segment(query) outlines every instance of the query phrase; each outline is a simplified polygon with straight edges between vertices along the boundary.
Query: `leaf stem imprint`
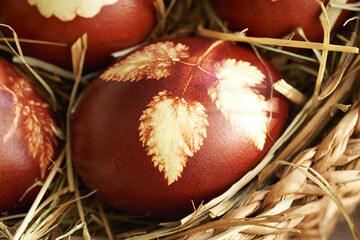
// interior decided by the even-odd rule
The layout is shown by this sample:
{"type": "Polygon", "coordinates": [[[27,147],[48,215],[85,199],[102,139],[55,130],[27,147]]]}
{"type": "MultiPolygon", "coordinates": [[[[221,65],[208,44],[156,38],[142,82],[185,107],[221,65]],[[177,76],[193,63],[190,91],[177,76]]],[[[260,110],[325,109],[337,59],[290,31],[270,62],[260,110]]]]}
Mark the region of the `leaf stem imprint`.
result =
{"type": "MultiPolygon", "coordinates": [[[[202,68],[200,66],[203,61],[208,54],[216,47],[220,44],[224,42],[223,40],[220,40],[216,41],[212,44],[210,46],[203,55],[200,56],[196,64],[197,68],[204,71],[204,72],[209,73],[209,72],[202,68]]],[[[184,88],[182,95],[184,95],[187,89],[187,88],[191,81],[195,72],[195,69],[194,69],[191,74],[184,88]]],[[[211,75],[213,75],[212,73],[211,75]]]]}

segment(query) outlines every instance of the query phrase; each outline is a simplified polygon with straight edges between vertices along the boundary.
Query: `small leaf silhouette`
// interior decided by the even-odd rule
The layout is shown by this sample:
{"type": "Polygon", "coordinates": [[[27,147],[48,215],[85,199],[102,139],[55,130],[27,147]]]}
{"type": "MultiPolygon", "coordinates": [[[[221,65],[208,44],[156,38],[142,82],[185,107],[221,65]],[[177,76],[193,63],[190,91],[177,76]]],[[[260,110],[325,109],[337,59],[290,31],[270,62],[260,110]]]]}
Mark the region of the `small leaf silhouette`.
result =
{"type": "Polygon", "coordinates": [[[169,185],[178,180],[181,175],[189,157],[191,157],[200,149],[207,134],[206,127],[208,125],[207,116],[205,112],[205,108],[198,102],[186,102],[185,99],[174,96],[171,92],[164,90],[154,97],[140,118],[139,133],[140,140],[146,149],[148,155],[152,156],[152,161],[159,171],[164,173],[169,185]]]}
{"type": "Polygon", "coordinates": [[[103,6],[110,5],[115,3],[119,0],[86,0],[88,1],[80,0],[60,0],[62,1],[54,0],[27,0],[29,4],[33,6],[36,5],[39,11],[44,17],[49,18],[52,16],[56,16],[59,19],[63,21],[69,21],[73,20],[76,16],[80,16],[86,18],[91,18],[98,14],[103,6]]]}
{"type": "Polygon", "coordinates": [[[249,139],[254,142],[255,146],[262,151],[266,138],[268,118],[266,112],[265,98],[255,90],[252,88],[264,81],[265,76],[255,66],[251,66],[250,63],[233,59],[227,59],[216,65],[216,72],[215,74],[218,79],[215,85],[208,89],[208,93],[214,103],[224,116],[234,127],[238,127],[244,129],[249,139]]]}
{"type": "Polygon", "coordinates": [[[157,80],[168,77],[170,75],[170,71],[169,67],[182,59],[189,57],[187,46],[180,43],[175,45],[173,42],[167,41],[165,42],[160,42],[151,44],[146,46],[142,49],[134,52],[105,71],[100,77],[102,79],[108,81],[138,81],[144,78],[157,80]]]}

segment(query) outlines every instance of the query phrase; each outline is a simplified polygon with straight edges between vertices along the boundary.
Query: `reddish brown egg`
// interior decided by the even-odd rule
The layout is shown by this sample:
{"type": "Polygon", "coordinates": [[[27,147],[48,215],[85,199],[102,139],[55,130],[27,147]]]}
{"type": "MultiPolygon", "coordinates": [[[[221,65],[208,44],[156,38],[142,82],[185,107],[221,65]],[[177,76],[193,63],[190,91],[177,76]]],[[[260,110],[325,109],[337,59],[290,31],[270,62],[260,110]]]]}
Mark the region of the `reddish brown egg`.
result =
{"type": "Polygon", "coordinates": [[[159,217],[170,217],[181,216],[192,211],[192,200],[197,205],[221,194],[246,173],[255,167],[273,144],[269,136],[274,140],[280,136],[286,124],[289,106],[288,101],[272,89],[272,84],[281,78],[280,74],[267,62],[262,63],[253,51],[243,46],[207,39],[189,37],[173,39],[151,43],[131,53],[108,67],[90,86],[77,109],[72,126],[72,146],[74,161],[80,176],[90,189],[96,189],[99,197],[109,204],[123,211],[134,214],[149,214],[159,217]]]}
{"type": "Polygon", "coordinates": [[[111,59],[110,53],[130,47],[143,42],[151,32],[156,22],[156,16],[153,4],[154,0],[64,0],[60,1],[56,0],[18,0],[14,1],[0,0],[0,23],[4,23],[9,25],[14,28],[20,38],[34,39],[67,44],[68,47],[31,44],[23,43],[21,46],[26,54],[46,61],[68,69],[72,67],[71,63],[70,46],[84,33],[88,33],[88,47],[86,55],[85,65],[86,71],[92,71],[97,70],[107,65],[111,59]]]}
{"type": "MultiPolygon", "coordinates": [[[[323,2],[326,7],[328,0],[277,0],[211,0],[214,9],[223,20],[228,23],[230,29],[234,31],[241,31],[248,28],[247,36],[280,38],[290,34],[300,27],[304,30],[306,37],[311,41],[322,41],[323,37],[323,31],[319,17],[322,12],[319,2],[323,2]]],[[[337,29],[347,18],[350,12],[331,8],[331,12],[328,17],[333,17],[337,15],[337,12],[342,12],[334,25],[333,30],[337,29]]],[[[300,35],[295,35],[293,39],[304,40],[300,35]]],[[[346,2],[354,2],[354,0],[350,0],[346,2]]]]}
{"type": "Polygon", "coordinates": [[[0,167],[0,212],[7,211],[19,210],[30,204],[36,195],[36,191],[28,191],[36,186],[35,182],[40,182],[45,180],[51,160],[55,158],[58,151],[58,143],[51,126],[56,127],[54,115],[50,107],[40,95],[35,88],[23,74],[4,60],[0,58],[0,167]]]}

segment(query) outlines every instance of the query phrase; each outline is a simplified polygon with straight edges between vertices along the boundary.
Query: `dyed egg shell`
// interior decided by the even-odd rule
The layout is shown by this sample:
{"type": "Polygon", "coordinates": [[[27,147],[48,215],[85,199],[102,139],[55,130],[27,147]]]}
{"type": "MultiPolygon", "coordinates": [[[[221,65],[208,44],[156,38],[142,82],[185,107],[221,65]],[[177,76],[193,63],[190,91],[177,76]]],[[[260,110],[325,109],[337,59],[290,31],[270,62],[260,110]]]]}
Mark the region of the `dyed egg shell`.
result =
{"type": "Polygon", "coordinates": [[[155,217],[177,217],[192,212],[192,199],[196,206],[221,194],[250,170],[256,166],[273,144],[269,137],[275,140],[281,135],[287,121],[289,102],[272,89],[272,83],[280,79],[280,75],[267,61],[264,66],[254,52],[245,47],[224,42],[200,38],[190,37],[172,39],[151,43],[131,53],[108,67],[88,88],[76,111],[72,127],[72,147],[74,162],[81,178],[90,189],[97,189],[98,196],[107,203],[125,212],[138,215],[149,214],[155,217]]]}
{"type": "Polygon", "coordinates": [[[21,45],[25,54],[41,59],[67,69],[72,69],[71,54],[70,46],[85,32],[88,36],[88,46],[86,54],[85,67],[86,71],[95,71],[109,64],[112,59],[110,53],[127,48],[143,42],[151,32],[156,22],[156,14],[153,5],[154,0],[64,0],[60,1],[56,0],[18,0],[14,1],[0,0],[0,23],[4,23],[12,26],[20,38],[48,41],[67,44],[67,46],[56,46],[22,43],[21,45]]]}
{"type": "MultiPolygon", "coordinates": [[[[321,8],[318,1],[310,0],[276,0],[258,0],[254,1],[250,0],[211,0],[213,7],[216,12],[224,21],[228,23],[229,28],[234,31],[241,31],[248,28],[247,35],[257,37],[263,37],[280,38],[289,35],[299,27],[303,28],[305,34],[308,40],[318,42],[323,40],[323,29],[319,18],[322,12],[321,8]]],[[[343,24],[349,15],[350,11],[343,11],[339,10],[341,13],[334,25],[333,30],[335,30],[343,24]]],[[[301,36],[297,34],[292,39],[299,40],[304,40],[301,36]]],[[[318,0],[326,5],[329,0],[318,0]]],[[[354,2],[354,0],[350,0],[346,2],[354,2]]]]}
{"type": "Polygon", "coordinates": [[[4,60],[0,58],[0,167],[0,212],[22,210],[32,202],[38,191],[27,191],[33,187],[36,181],[44,181],[51,161],[50,160],[55,158],[58,151],[58,141],[52,130],[52,126],[56,126],[54,114],[49,106],[25,76],[13,66],[4,60]]]}

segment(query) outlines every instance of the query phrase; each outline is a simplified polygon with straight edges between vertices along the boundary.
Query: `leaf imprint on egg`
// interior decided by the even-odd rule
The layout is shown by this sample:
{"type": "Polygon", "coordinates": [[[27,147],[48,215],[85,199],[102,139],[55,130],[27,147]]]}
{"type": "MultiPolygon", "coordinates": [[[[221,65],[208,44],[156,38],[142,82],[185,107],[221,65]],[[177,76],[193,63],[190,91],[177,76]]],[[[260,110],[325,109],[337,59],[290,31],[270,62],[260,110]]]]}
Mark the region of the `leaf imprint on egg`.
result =
{"type": "Polygon", "coordinates": [[[248,137],[255,145],[259,150],[263,149],[266,139],[267,127],[268,119],[266,109],[266,104],[265,97],[253,88],[260,84],[264,81],[265,77],[260,70],[246,62],[233,59],[227,59],[215,65],[215,74],[218,79],[213,86],[208,89],[208,94],[226,119],[231,123],[233,127],[237,127],[243,129],[248,137]]]}
{"type": "Polygon", "coordinates": [[[165,178],[169,185],[178,180],[181,175],[189,157],[192,157],[200,148],[203,144],[203,141],[207,135],[206,126],[209,125],[204,107],[201,103],[194,101],[187,102],[185,99],[173,95],[170,91],[165,90],[158,93],[148,105],[146,110],[144,110],[140,118],[139,133],[139,137],[142,144],[146,149],[147,155],[152,156],[153,165],[158,168],[159,172],[164,172],[165,178]]]}
{"type": "Polygon", "coordinates": [[[180,43],[176,44],[167,40],[166,42],[161,42],[150,44],[139,50],[132,53],[122,60],[107,69],[100,77],[102,79],[106,81],[138,81],[144,78],[149,79],[154,79],[158,80],[161,78],[167,78],[170,74],[170,66],[181,60],[189,57],[188,46],[180,43]]]}
{"type": "Polygon", "coordinates": [[[62,21],[69,21],[73,20],[76,16],[80,16],[86,18],[91,18],[99,13],[103,6],[115,4],[119,0],[85,0],[87,1],[81,0],[27,0],[31,6],[36,6],[38,10],[44,17],[49,18],[52,16],[58,17],[57,18],[62,21]]]}
{"type": "Polygon", "coordinates": [[[16,107],[20,109],[21,116],[24,122],[26,143],[33,158],[39,161],[41,172],[41,177],[45,176],[46,171],[51,159],[54,155],[54,151],[53,144],[57,144],[56,136],[52,130],[52,126],[56,127],[56,124],[50,115],[48,110],[50,106],[46,103],[38,102],[32,98],[33,92],[34,91],[30,84],[24,79],[17,79],[13,86],[14,95],[17,96],[16,107]]]}

